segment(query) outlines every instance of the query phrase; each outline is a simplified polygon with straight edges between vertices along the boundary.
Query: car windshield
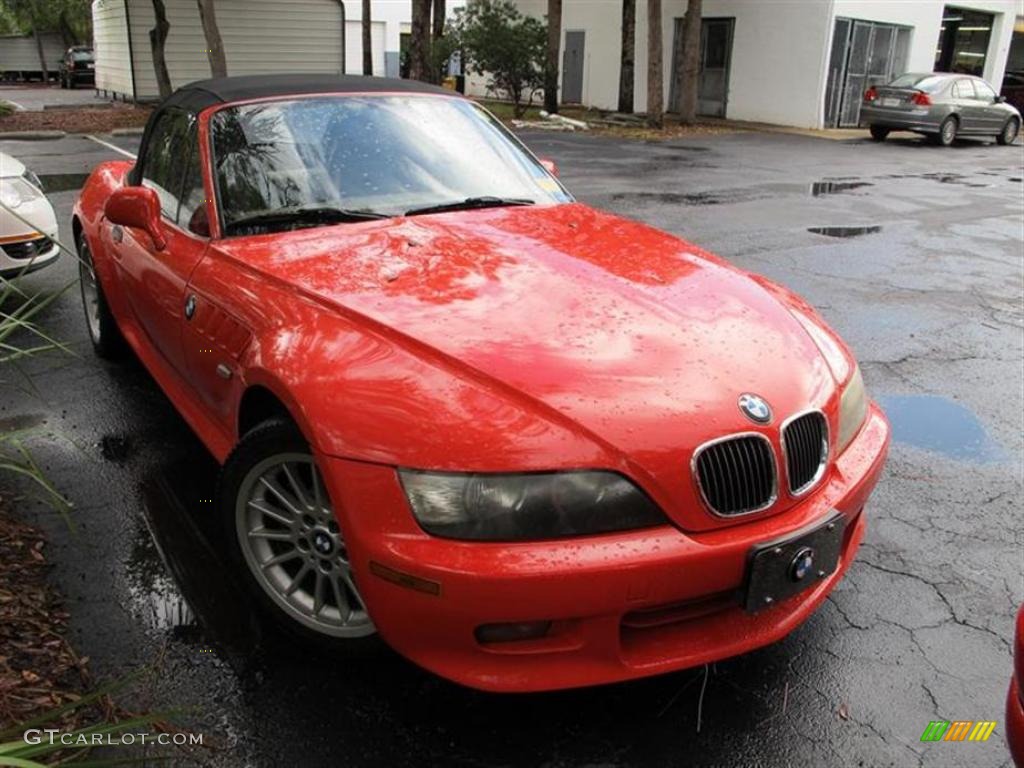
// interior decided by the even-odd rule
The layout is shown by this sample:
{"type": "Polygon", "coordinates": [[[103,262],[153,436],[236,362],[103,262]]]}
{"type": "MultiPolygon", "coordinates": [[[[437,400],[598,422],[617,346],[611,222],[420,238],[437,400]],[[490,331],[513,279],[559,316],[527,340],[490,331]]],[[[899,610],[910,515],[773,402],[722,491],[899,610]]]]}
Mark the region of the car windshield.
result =
{"type": "Polygon", "coordinates": [[[92,51],[73,51],[72,56],[73,60],[77,62],[86,62],[93,61],[94,55],[92,51]]]}
{"type": "MultiPolygon", "coordinates": [[[[572,197],[501,124],[469,100],[428,95],[371,95],[301,98],[224,108],[210,118],[212,149],[221,216],[226,233],[244,229],[243,221],[278,220],[281,213],[317,211],[334,208],[353,214],[399,215],[433,207],[488,207],[493,205],[568,202],[572,197]]],[[[307,216],[303,223],[313,226],[338,221],[338,217],[307,216]]]]}
{"type": "Polygon", "coordinates": [[[924,74],[909,73],[900,76],[891,82],[888,87],[899,88],[910,88],[930,93],[940,90],[948,80],[948,76],[935,75],[931,74],[924,74]]]}

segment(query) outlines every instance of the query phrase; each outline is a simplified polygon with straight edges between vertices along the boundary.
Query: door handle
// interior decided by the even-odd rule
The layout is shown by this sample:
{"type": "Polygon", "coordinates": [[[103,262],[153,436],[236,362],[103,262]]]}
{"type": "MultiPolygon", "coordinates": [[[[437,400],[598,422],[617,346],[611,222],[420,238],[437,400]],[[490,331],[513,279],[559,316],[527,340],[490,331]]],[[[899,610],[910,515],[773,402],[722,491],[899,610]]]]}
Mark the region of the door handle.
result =
{"type": "Polygon", "coordinates": [[[122,226],[118,225],[114,225],[111,230],[111,236],[114,242],[119,243],[123,242],[123,230],[122,226]]]}

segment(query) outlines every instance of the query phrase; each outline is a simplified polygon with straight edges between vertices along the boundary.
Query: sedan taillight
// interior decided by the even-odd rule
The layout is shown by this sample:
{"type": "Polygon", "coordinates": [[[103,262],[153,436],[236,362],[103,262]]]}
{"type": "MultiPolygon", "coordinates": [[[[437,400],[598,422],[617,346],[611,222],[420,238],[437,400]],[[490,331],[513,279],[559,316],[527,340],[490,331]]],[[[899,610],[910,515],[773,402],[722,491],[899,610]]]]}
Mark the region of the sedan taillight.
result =
{"type": "Polygon", "coordinates": [[[874,86],[867,88],[864,94],[864,100],[870,102],[875,101],[877,97],[877,92],[874,86]]]}
{"type": "Polygon", "coordinates": [[[921,106],[929,106],[933,104],[930,98],[927,94],[922,92],[918,92],[913,96],[912,100],[914,104],[921,106]]]}

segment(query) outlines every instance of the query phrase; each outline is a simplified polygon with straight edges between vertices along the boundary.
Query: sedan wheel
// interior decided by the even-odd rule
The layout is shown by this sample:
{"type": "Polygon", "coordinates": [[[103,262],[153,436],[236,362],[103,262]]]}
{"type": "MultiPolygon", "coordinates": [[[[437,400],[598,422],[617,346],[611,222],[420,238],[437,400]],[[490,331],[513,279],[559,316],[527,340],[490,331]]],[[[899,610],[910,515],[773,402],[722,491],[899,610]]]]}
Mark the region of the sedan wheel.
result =
{"type": "Polygon", "coordinates": [[[249,432],[229,459],[222,477],[222,503],[231,503],[231,535],[248,572],[274,616],[292,630],[299,628],[302,633],[328,639],[349,641],[375,634],[376,630],[357,587],[345,541],[320,474],[305,442],[291,423],[272,420],[249,432]]]}
{"type": "Polygon", "coordinates": [[[936,139],[937,143],[947,147],[952,145],[956,137],[958,126],[958,122],[957,118],[953,116],[948,116],[941,124],[936,139]]]}
{"type": "Polygon", "coordinates": [[[1016,118],[1010,118],[1005,125],[1002,131],[997,138],[997,143],[1001,145],[1008,145],[1013,143],[1017,136],[1020,129],[1020,121],[1016,118]]]}

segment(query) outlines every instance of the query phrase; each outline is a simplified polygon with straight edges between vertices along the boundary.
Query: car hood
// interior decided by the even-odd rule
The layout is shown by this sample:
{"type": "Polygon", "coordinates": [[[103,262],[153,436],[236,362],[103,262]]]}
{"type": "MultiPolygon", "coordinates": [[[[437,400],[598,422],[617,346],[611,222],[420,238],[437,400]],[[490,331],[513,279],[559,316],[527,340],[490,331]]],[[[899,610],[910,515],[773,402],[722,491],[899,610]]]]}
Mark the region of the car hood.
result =
{"type": "Polygon", "coordinates": [[[789,415],[811,407],[823,407],[835,391],[836,381],[816,344],[777,295],[751,277],[682,240],[640,224],[577,204],[551,206],[504,208],[387,220],[220,241],[222,250],[328,304],[367,319],[376,331],[458,372],[468,373],[498,394],[534,408],[535,413],[593,439],[627,463],[669,454],[674,467],[705,440],[757,427],[740,413],[736,400],[749,391],[768,399],[777,417],[772,428],[789,415]]]}

